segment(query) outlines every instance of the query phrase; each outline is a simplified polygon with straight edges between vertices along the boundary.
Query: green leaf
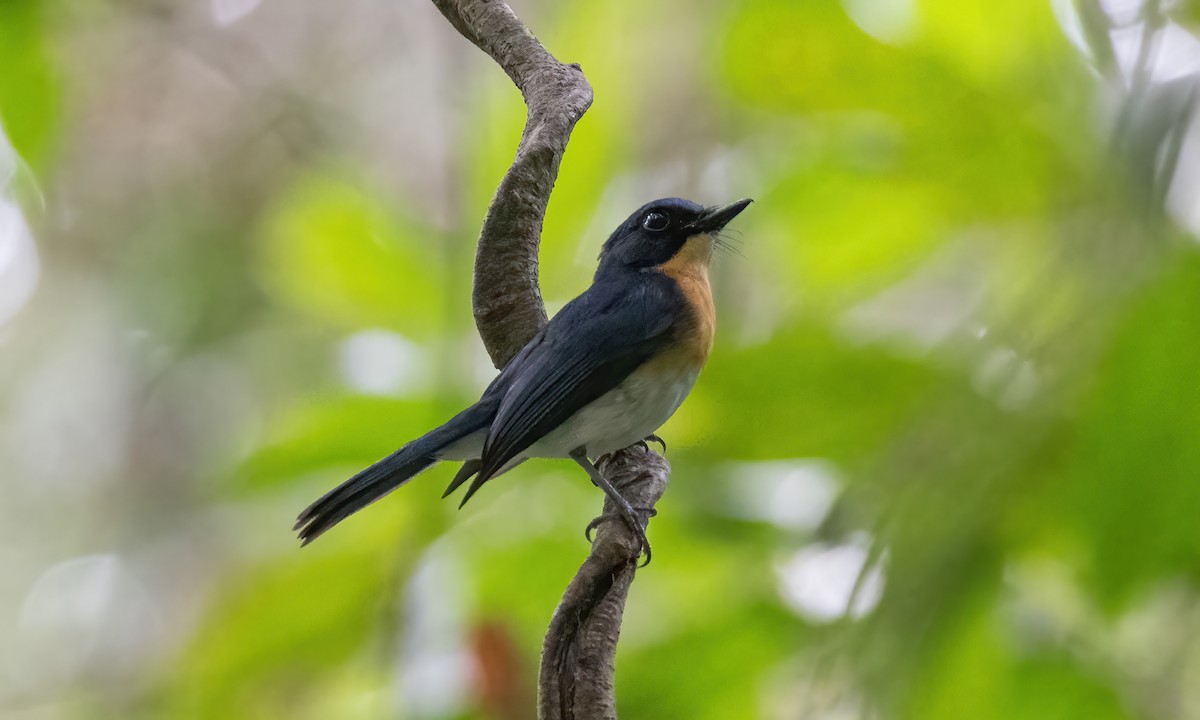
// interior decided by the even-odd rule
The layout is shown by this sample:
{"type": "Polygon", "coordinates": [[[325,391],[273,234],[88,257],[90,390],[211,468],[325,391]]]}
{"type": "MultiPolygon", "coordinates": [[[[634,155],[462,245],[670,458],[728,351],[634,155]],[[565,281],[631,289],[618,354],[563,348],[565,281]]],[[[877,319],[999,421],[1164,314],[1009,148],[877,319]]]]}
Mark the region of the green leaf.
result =
{"type": "Polygon", "coordinates": [[[1080,659],[1059,648],[1018,647],[1012,629],[986,596],[980,595],[963,607],[963,612],[944,626],[943,642],[927,674],[914,687],[902,717],[918,720],[950,720],[969,716],[983,720],[1088,718],[1098,720],[1120,720],[1127,717],[1120,698],[1101,676],[1094,675],[1080,659]]]}
{"type": "Polygon", "coordinates": [[[266,286],[274,297],[291,307],[336,326],[355,328],[370,326],[390,328],[415,337],[431,337],[443,316],[439,277],[442,269],[438,255],[429,251],[440,242],[429,231],[405,225],[377,206],[370,196],[328,177],[302,175],[279,199],[264,224],[262,270],[266,286]]]}
{"type": "Polygon", "coordinates": [[[1148,287],[1125,318],[1081,410],[1078,431],[1071,444],[1058,511],[1066,514],[1090,551],[1088,577],[1110,607],[1119,606],[1156,581],[1182,572],[1193,576],[1200,563],[1200,541],[1196,521],[1200,514],[1200,382],[1196,375],[1196,359],[1200,357],[1200,326],[1195,317],[1200,303],[1200,260],[1191,252],[1179,258],[1166,275],[1148,287]]]}
{"type": "Polygon", "coordinates": [[[678,447],[692,446],[707,457],[754,459],[824,457],[839,461],[860,459],[874,452],[908,420],[937,378],[929,369],[891,354],[876,346],[856,346],[814,323],[798,323],[777,332],[770,343],[741,349],[721,344],[688,401],[662,432],[678,447]]]}
{"type": "Polygon", "coordinates": [[[357,470],[374,462],[444,420],[436,418],[429,404],[378,398],[350,396],[335,398],[326,402],[287,411],[271,422],[271,433],[263,443],[243,464],[237,473],[239,485],[252,489],[270,488],[295,481],[315,472],[357,470]]]}
{"type": "Polygon", "coordinates": [[[3,123],[3,130],[21,157],[40,173],[47,161],[59,123],[59,81],[49,53],[46,36],[49,32],[44,19],[44,5],[36,0],[6,0],[0,3],[0,117],[3,123]]]}
{"type": "Polygon", "coordinates": [[[336,670],[347,663],[373,635],[382,617],[379,611],[380,588],[386,586],[388,564],[395,562],[395,547],[385,554],[374,547],[341,544],[341,551],[315,550],[292,554],[288,559],[275,558],[238,578],[229,578],[177,666],[166,699],[172,717],[278,717],[300,712],[299,717],[314,717],[304,710],[311,700],[328,701],[328,684],[338,682],[336,670]]]}

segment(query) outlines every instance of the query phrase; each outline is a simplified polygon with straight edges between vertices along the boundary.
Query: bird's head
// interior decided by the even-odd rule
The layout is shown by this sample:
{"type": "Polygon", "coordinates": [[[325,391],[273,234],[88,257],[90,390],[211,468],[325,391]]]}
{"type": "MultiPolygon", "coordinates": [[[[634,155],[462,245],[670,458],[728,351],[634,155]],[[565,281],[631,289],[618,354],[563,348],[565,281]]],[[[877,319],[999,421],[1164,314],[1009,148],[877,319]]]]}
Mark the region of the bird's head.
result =
{"type": "Polygon", "coordinates": [[[728,223],[751,203],[751,199],[744,199],[722,207],[705,207],[685,199],[670,198],[653,201],[641,207],[614,231],[602,248],[598,273],[617,268],[641,269],[659,266],[684,253],[693,261],[707,264],[711,256],[716,236],[728,223]]]}

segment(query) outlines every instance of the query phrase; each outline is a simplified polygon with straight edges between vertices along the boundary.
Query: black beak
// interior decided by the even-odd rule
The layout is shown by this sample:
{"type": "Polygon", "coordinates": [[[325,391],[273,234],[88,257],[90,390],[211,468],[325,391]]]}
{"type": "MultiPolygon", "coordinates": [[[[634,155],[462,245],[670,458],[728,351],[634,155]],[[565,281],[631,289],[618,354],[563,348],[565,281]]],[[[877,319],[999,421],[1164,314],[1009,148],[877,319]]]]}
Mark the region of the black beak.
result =
{"type": "Polygon", "coordinates": [[[751,199],[743,199],[725,206],[710,209],[692,224],[692,229],[699,233],[714,233],[720,231],[735,217],[754,201],[751,199]]]}

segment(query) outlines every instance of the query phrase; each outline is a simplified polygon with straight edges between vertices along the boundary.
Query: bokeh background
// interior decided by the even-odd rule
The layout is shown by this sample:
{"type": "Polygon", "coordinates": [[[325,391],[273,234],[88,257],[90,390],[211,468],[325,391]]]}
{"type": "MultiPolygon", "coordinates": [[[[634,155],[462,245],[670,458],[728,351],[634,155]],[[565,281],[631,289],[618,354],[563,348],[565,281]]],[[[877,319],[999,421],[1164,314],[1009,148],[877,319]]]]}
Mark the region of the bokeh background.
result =
{"type": "MultiPolygon", "coordinates": [[[[664,432],[675,475],[651,529],[656,558],[632,589],[618,659],[619,708],[624,718],[1200,719],[1200,125],[1193,117],[1200,60],[1200,3],[1189,0],[667,0],[652,2],[516,0],[513,5],[554,54],[584,66],[597,100],[574,134],[546,220],[540,275],[552,311],[587,286],[600,242],[635,206],[659,196],[684,196],[709,204],[756,197],[713,270],[721,325],[710,368],[664,432]]],[[[570,463],[534,462],[488,486],[464,511],[438,498],[453,469],[440,467],[300,552],[289,528],[313,497],[470,402],[493,374],[473,329],[468,296],[474,243],[487,203],[515,148],[525,109],[506,76],[422,0],[2,0],[0,21],[0,717],[27,720],[91,718],[531,718],[540,638],[563,589],[587,550],[581,533],[602,497],[570,463]]]]}

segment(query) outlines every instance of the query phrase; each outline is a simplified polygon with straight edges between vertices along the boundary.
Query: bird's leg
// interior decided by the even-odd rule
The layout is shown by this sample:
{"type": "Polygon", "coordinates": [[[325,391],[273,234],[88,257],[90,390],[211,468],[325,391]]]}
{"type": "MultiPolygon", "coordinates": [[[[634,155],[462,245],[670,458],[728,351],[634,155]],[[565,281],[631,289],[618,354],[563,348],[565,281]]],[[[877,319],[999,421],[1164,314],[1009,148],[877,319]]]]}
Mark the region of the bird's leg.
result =
{"type": "MultiPolygon", "coordinates": [[[[643,566],[649,563],[651,556],[651,547],[646,535],[643,522],[638,516],[637,511],[603,475],[593,463],[587,459],[585,448],[580,448],[570,453],[571,458],[587,472],[595,485],[601,488],[617,507],[620,515],[637,536],[641,544],[641,549],[645,552],[646,560],[643,566]]],[[[605,516],[601,515],[590,523],[585,533],[590,535],[590,531],[597,525],[604,520],[605,516]]],[[[647,515],[647,521],[655,512],[651,509],[647,515]]]]}

